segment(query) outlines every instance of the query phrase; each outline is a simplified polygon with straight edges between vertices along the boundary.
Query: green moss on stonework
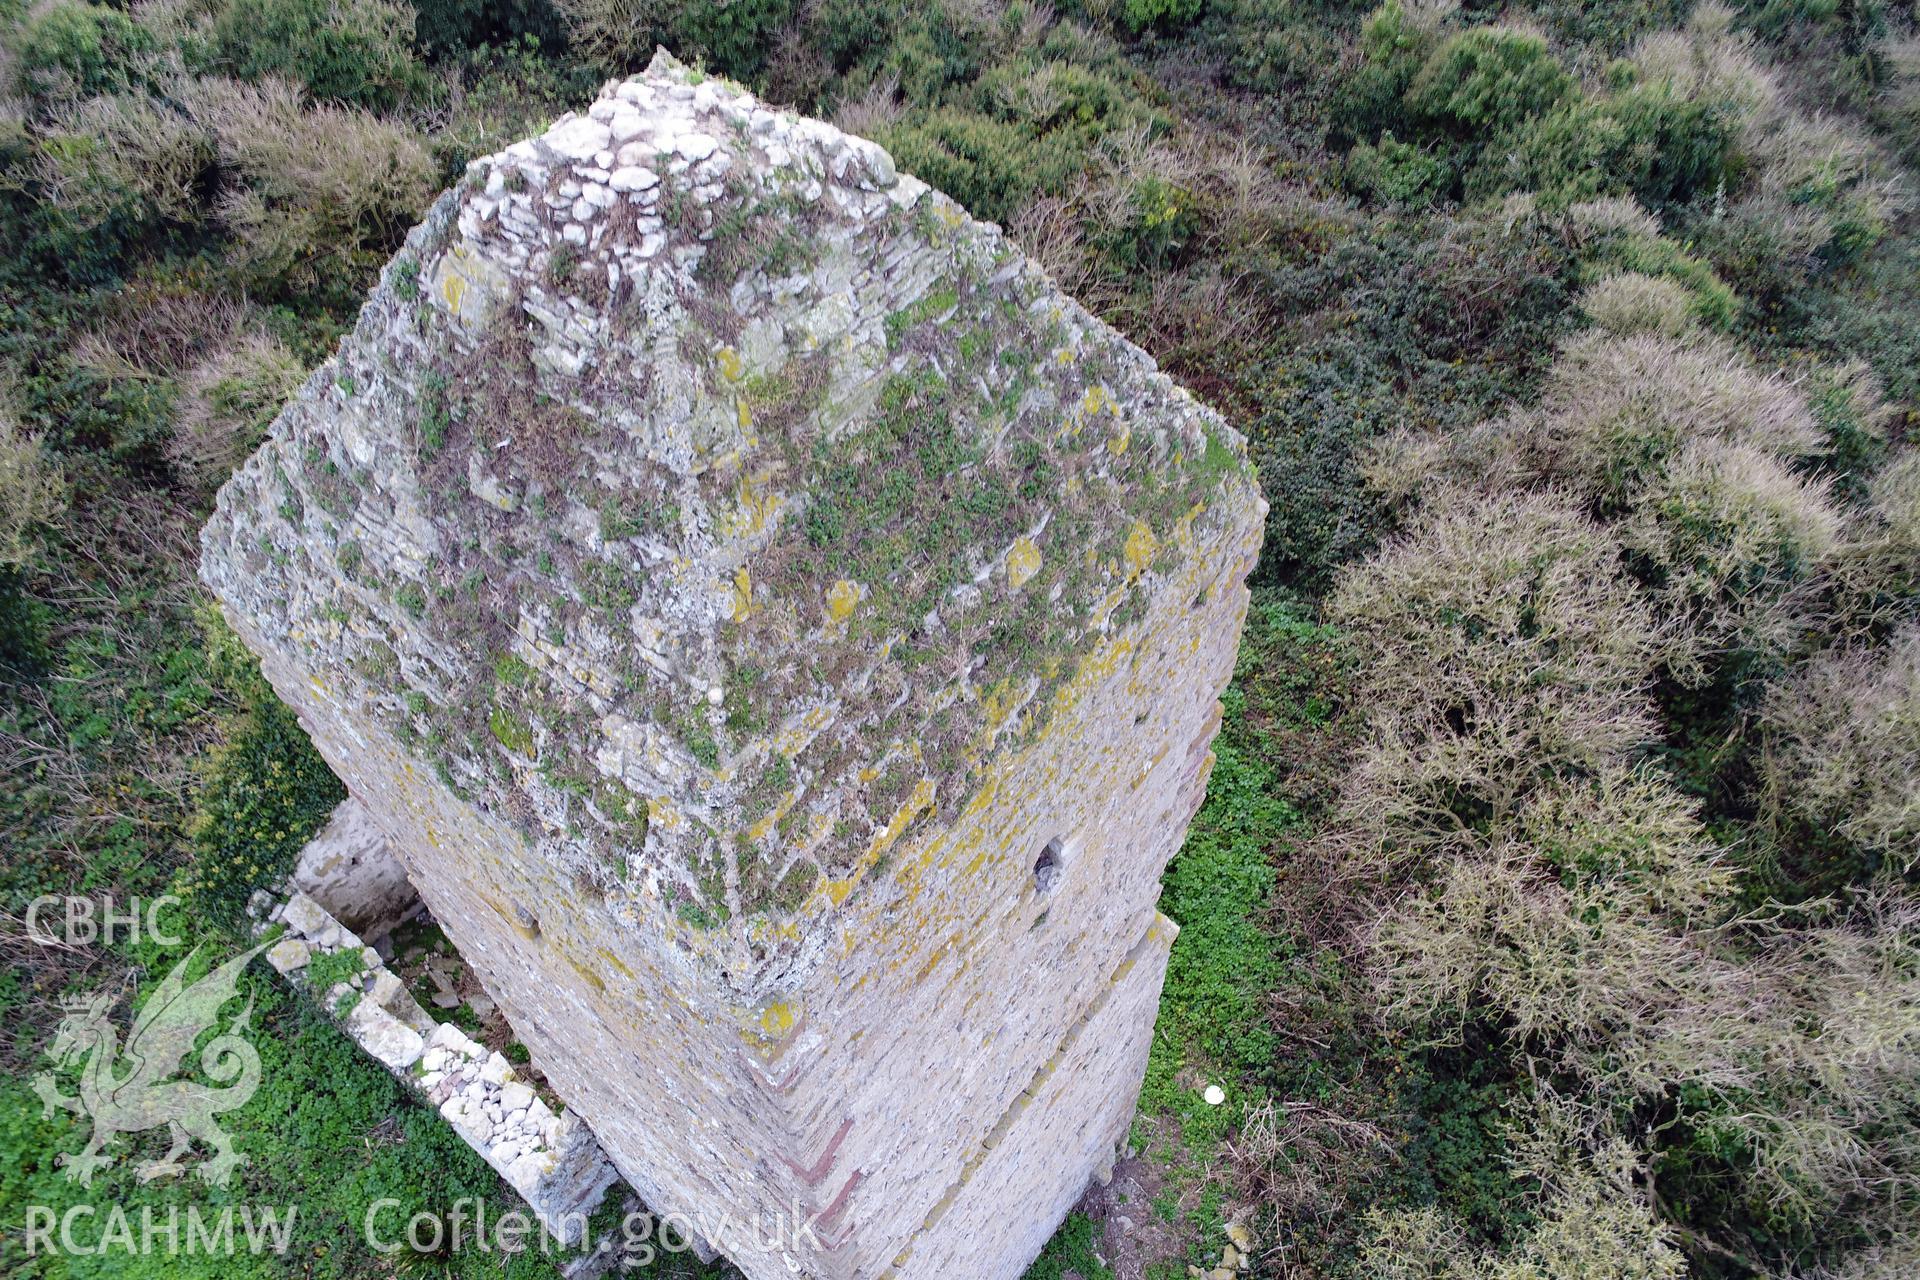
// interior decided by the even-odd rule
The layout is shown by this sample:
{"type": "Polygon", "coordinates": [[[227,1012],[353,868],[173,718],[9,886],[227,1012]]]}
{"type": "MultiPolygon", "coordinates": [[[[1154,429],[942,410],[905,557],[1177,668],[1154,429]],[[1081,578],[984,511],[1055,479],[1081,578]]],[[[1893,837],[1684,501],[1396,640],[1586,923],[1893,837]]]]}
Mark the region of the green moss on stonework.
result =
{"type": "MultiPolygon", "coordinates": [[[[622,847],[638,850],[644,847],[649,829],[649,812],[646,800],[618,781],[596,775],[592,799],[596,808],[612,827],[612,832],[622,847]]],[[[615,857],[615,862],[623,876],[625,872],[625,857],[615,857]]]]}
{"type": "Polygon", "coordinates": [[[422,456],[430,457],[439,452],[445,444],[452,419],[448,395],[448,378],[440,370],[431,370],[423,377],[417,433],[422,456]]]}
{"type": "Polygon", "coordinates": [[[488,727],[493,737],[503,746],[519,755],[528,756],[533,754],[535,739],[531,725],[502,706],[495,705],[488,718],[488,727]]]}
{"type": "Polygon", "coordinates": [[[953,287],[943,287],[932,291],[908,306],[888,315],[883,324],[889,348],[897,347],[904,334],[916,325],[935,319],[954,309],[959,303],[959,295],[953,287]]]}
{"type": "Polygon", "coordinates": [[[495,681],[499,684],[513,688],[524,688],[530,686],[536,680],[536,672],[530,665],[513,653],[502,653],[495,660],[493,672],[495,681]]]}
{"type": "MultiPolygon", "coordinates": [[[[862,595],[847,621],[846,649],[812,655],[798,677],[767,682],[754,701],[775,724],[810,687],[834,687],[884,644],[900,679],[873,681],[875,690],[906,689],[907,703],[863,737],[877,744],[892,736],[917,741],[919,757],[897,759],[867,791],[868,821],[835,833],[819,856],[828,863],[851,857],[926,777],[936,782],[936,797],[961,797],[969,791],[965,746],[981,729],[980,707],[970,700],[935,711],[923,703],[949,685],[935,674],[971,664],[971,686],[1029,691],[1025,737],[1039,733],[1053,692],[1099,635],[1141,619],[1149,596],[1137,583],[1110,618],[1101,616],[1110,593],[1135,573],[1127,539],[1142,524],[1160,548],[1152,571],[1165,572],[1177,557],[1171,538],[1175,523],[1247,465],[1224,436],[1210,433],[1198,447],[1157,435],[1110,395],[1128,380],[1099,347],[1054,359],[1067,334],[1058,319],[1017,286],[987,289],[963,270],[884,322],[889,347],[905,352],[902,369],[885,378],[873,414],[813,443],[802,468],[812,478],[798,537],[778,541],[755,568],[775,599],[794,600],[804,616],[824,608],[827,592],[842,577],[857,583],[862,595]],[[1018,589],[999,571],[980,577],[1020,537],[1032,537],[1040,565],[1018,589]],[[965,620],[966,652],[950,626],[925,626],[933,611],[965,620]],[[962,586],[980,593],[971,606],[948,603],[962,586]]],[[[763,842],[763,858],[779,857],[805,811],[808,784],[838,786],[850,764],[838,743],[817,739],[796,761],[800,802],[763,842]]],[[[769,663],[780,642],[748,621],[728,643],[740,665],[769,663]]],[[[771,785],[764,776],[748,785],[754,814],[771,785]]],[[[842,719],[860,723],[858,704],[841,707],[842,719]]],[[[729,716],[728,731],[744,730],[744,717],[729,716]]]]}
{"type": "Polygon", "coordinates": [[[719,744],[710,730],[705,724],[693,724],[688,727],[683,738],[684,745],[697,761],[705,767],[711,769],[719,764],[719,744]]]}
{"type": "Polygon", "coordinates": [[[398,260],[393,266],[392,277],[394,291],[402,300],[410,302],[416,300],[419,295],[419,281],[420,263],[415,259],[409,257],[398,260]]]}
{"type": "MultiPolygon", "coordinates": [[[[809,269],[818,260],[820,244],[814,208],[789,186],[798,186],[798,177],[773,191],[756,191],[741,175],[730,178],[720,199],[708,206],[717,212],[706,234],[706,250],[696,270],[696,278],[711,288],[726,290],[744,273],[761,271],[776,279],[809,269]]],[[[670,225],[685,225],[688,208],[683,194],[676,185],[663,196],[663,215],[670,225]]]]}
{"type": "Polygon", "coordinates": [[[812,891],[819,878],[818,870],[811,862],[802,862],[793,867],[782,879],[774,890],[771,905],[782,912],[790,913],[798,909],[812,891]]]}

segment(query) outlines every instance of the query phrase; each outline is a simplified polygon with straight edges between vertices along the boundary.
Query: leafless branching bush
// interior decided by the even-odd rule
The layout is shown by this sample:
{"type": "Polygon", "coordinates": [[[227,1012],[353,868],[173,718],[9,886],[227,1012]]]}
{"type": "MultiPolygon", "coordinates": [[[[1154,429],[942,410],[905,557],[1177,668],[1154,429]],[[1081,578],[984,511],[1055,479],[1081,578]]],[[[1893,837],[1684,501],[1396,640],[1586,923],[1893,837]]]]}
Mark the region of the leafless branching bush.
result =
{"type": "Polygon", "coordinates": [[[15,568],[25,563],[39,547],[39,529],[57,518],[64,506],[64,490],[58,467],[35,439],[27,435],[21,427],[6,396],[0,394],[0,568],[15,568]]]}
{"type": "Polygon", "coordinates": [[[1882,648],[1859,646],[1831,650],[1813,659],[1793,677],[1775,687],[1763,711],[1767,735],[1763,777],[1765,799],[1773,813],[1794,816],[1906,869],[1920,863],[1920,710],[1920,624],[1910,624],[1882,648]]]}
{"type": "Polygon", "coordinates": [[[1883,465],[1870,481],[1867,504],[1852,512],[1843,548],[1836,558],[1834,573],[1837,582],[1838,624],[1854,636],[1863,637],[1920,612],[1920,451],[1906,450],[1883,465]]]}
{"type": "Polygon", "coordinates": [[[183,477],[202,488],[216,487],[261,441],[270,422],[305,377],[305,369],[285,345],[265,333],[251,332],[242,335],[190,367],[181,380],[172,435],[168,443],[168,457],[183,477]]]}
{"type": "Polygon", "coordinates": [[[1892,1245],[1911,1238],[1915,1212],[1920,1210],[1920,901],[1885,886],[1864,895],[1846,914],[1813,928],[1779,931],[1749,964],[1750,982],[1772,989],[1774,1014],[1759,1027],[1750,1055],[1763,1064],[1759,1086],[1714,1121],[1721,1132],[1736,1137],[1750,1152],[1747,1179],[1753,1200],[1784,1218],[1809,1226],[1841,1213],[1852,1230],[1892,1245]]]}
{"type": "Polygon", "coordinates": [[[1657,575],[1651,589],[1663,616],[1673,625],[1675,642],[1669,668],[1683,680],[1697,682],[1710,678],[1712,658],[1735,649],[1768,654],[1783,654],[1811,625],[1811,595],[1840,540],[1842,518],[1824,483],[1799,477],[1777,458],[1750,445],[1707,439],[1687,443],[1669,468],[1638,497],[1620,530],[1623,544],[1640,555],[1657,575]]]}
{"type": "Polygon", "coordinates": [[[1343,1174],[1397,1158],[1396,1142],[1378,1125],[1347,1112],[1338,1102],[1329,1105],[1299,1100],[1278,1102],[1265,1098],[1249,1110],[1227,1151],[1236,1172],[1235,1183],[1261,1205],[1277,1208],[1286,1218],[1325,1218],[1345,1211],[1343,1174]]]}
{"type": "Polygon", "coordinates": [[[876,79],[856,98],[841,105],[834,115],[834,123],[846,132],[865,137],[872,137],[898,121],[904,110],[900,95],[897,74],[890,73],[876,79]]]}
{"type": "Polygon", "coordinates": [[[1083,297],[1092,268],[1078,214],[1072,202],[1062,197],[1042,195],[1028,202],[1013,214],[1007,230],[1029,259],[1037,263],[1062,290],[1075,297],[1083,297]]]}
{"type": "Polygon", "coordinates": [[[203,78],[183,92],[196,116],[211,127],[217,137],[221,164],[241,179],[219,199],[218,216],[232,234],[242,266],[270,279],[316,280],[334,263],[370,246],[382,245],[421,213],[437,184],[437,173],[423,140],[407,127],[356,109],[304,102],[298,88],[274,79],[251,84],[203,78]]]}
{"type": "Polygon", "coordinates": [[[556,0],[554,5],[566,26],[570,40],[581,53],[609,69],[631,72],[641,69],[652,55],[658,30],[672,11],[670,0],[556,0]]]}
{"type": "Polygon", "coordinates": [[[242,299],[213,291],[189,291],[135,282],[124,291],[107,320],[77,340],[69,358],[75,363],[107,379],[174,377],[215,348],[230,341],[254,319],[254,309],[242,299]]]}
{"type": "Polygon", "coordinates": [[[1824,250],[1844,234],[1857,242],[1878,240],[1896,218],[1910,206],[1898,174],[1878,142],[1860,126],[1836,117],[1787,112],[1748,133],[1747,147],[1756,170],[1750,199],[1764,202],[1770,217],[1790,226],[1798,222],[1815,251],[1824,250]]]}
{"type": "Polygon", "coordinates": [[[1581,245],[1612,236],[1658,237],[1663,229],[1658,219],[1630,196],[1610,196],[1575,203],[1567,209],[1567,235],[1574,244],[1581,245]]]}
{"type": "Polygon", "coordinates": [[[1775,74],[1765,65],[1752,37],[1734,30],[1735,13],[1723,4],[1709,3],[1695,7],[1684,29],[1648,34],[1635,48],[1631,57],[1644,82],[1662,85],[1679,99],[1727,104],[1742,123],[1760,132],[1773,122],[1781,109],[1782,91],[1775,74]]]}
{"type": "Polygon", "coordinates": [[[1626,502],[1658,480],[1665,467],[1690,440],[1713,439],[1745,445],[1782,459],[1812,456],[1825,441],[1802,395],[1782,377],[1753,371],[1734,351],[1715,341],[1685,343],[1648,335],[1625,338],[1588,334],[1571,341],[1553,367],[1537,411],[1530,418],[1537,431],[1532,443],[1549,469],[1613,502],[1626,502]]]}
{"type": "Polygon", "coordinates": [[[1443,1043],[1454,1043],[1468,1022],[1490,1016],[1511,1026],[1512,1040],[1552,1069],[1607,1076],[1609,1084],[1659,1088],[1660,1078],[1641,1074],[1665,1056],[1651,1040],[1660,1036],[1676,1009],[1703,1006],[1714,975],[1698,947],[1655,915],[1610,903],[1603,887],[1565,882],[1528,842],[1510,840],[1451,860],[1435,887],[1408,892],[1381,918],[1371,957],[1386,1015],[1443,1043]]]}
{"type": "Polygon", "coordinates": [[[1460,1222],[1438,1208],[1369,1212],[1362,1261],[1366,1274],[1382,1280],[1655,1280],[1680,1280],[1688,1271],[1674,1231],[1659,1221],[1643,1187],[1643,1163],[1628,1142],[1613,1136],[1595,1146],[1579,1132],[1579,1127],[1544,1102],[1514,1126],[1515,1172],[1539,1185],[1542,1198],[1537,1222],[1503,1254],[1472,1243],[1460,1222]]]}
{"type": "Polygon", "coordinates": [[[1910,160],[1920,147],[1920,35],[1909,34],[1901,38],[1888,41],[1883,48],[1889,72],[1880,107],[1893,135],[1910,160]]]}
{"type": "Polygon", "coordinates": [[[145,214],[182,222],[197,221],[202,212],[198,200],[198,183],[215,159],[215,141],[210,131],[183,112],[136,92],[93,98],[56,108],[36,140],[35,172],[48,202],[81,226],[94,227],[132,202],[145,214]]]}
{"type": "Polygon", "coordinates": [[[1646,692],[1663,641],[1638,591],[1622,570],[1615,540],[1558,493],[1480,495],[1447,491],[1431,497],[1406,534],[1342,577],[1329,602],[1329,617],[1350,633],[1362,659],[1354,701],[1367,709],[1366,738],[1342,804],[1343,828],[1380,851],[1442,847],[1475,829],[1505,825],[1537,787],[1561,773],[1593,773],[1652,735],[1646,692]]]}
{"type": "Polygon", "coordinates": [[[1920,1273],[1920,1237],[1911,1226],[1898,1233],[1897,1239],[1891,1243],[1874,1245],[1853,1252],[1837,1262],[1797,1274],[1796,1280],[1906,1280],[1920,1273]]]}

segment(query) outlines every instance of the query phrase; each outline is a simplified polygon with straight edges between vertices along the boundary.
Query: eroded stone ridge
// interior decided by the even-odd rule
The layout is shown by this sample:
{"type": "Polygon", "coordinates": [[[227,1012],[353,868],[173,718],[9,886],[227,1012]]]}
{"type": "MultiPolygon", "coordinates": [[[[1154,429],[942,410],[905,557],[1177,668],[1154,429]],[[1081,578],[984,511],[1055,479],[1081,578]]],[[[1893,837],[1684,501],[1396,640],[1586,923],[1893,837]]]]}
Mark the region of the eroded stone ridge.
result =
{"type": "Polygon", "coordinates": [[[662,58],[546,134],[477,162],[409,237],[337,357],[317,373],[227,489],[205,535],[203,574],[334,767],[403,855],[414,882],[562,1095],[590,1121],[620,1172],[660,1211],[818,1212],[825,1246],[793,1257],[735,1257],[749,1276],[1016,1275],[1126,1128],[1172,930],[1153,913],[1159,877],[1202,794],[1264,510],[1238,435],[1045,279],[1000,233],[893,166],[884,151],[662,58]]]}

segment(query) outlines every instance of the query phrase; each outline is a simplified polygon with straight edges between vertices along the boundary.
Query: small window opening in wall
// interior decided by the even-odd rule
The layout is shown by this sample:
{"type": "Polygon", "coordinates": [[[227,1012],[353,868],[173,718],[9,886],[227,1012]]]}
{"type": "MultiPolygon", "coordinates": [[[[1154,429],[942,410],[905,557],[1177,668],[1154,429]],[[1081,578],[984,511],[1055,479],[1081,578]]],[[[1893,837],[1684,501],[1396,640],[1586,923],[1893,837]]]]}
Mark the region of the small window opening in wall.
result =
{"type": "Polygon", "coordinates": [[[1051,891],[1057,883],[1062,869],[1062,843],[1057,837],[1048,841],[1037,858],[1034,868],[1035,888],[1043,894],[1051,891]]]}

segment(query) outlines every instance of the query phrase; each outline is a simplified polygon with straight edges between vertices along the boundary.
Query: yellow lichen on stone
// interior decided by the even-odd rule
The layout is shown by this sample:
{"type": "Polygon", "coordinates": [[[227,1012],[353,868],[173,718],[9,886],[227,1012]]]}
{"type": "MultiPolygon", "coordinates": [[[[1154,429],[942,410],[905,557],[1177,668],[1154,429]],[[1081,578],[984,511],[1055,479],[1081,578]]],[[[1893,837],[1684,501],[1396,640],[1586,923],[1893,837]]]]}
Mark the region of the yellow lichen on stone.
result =
{"type": "Polygon", "coordinates": [[[721,533],[730,538],[750,538],[764,531],[782,504],[781,494],[771,492],[761,495],[751,477],[742,474],[737,497],[737,507],[723,516],[721,533]]]}
{"type": "Polygon", "coordinates": [[[777,1039],[791,1031],[797,1020],[796,1011],[790,1002],[782,1000],[769,1003],[757,1013],[757,1027],[761,1034],[768,1039],[777,1039]]]}
{"type": "Polygon", "coordinates": [[[1007,719],[1016,704],[1011,696],[1013,687],[1010,681],[1003,679],[995,684],[981,699],[981,709],[983,737],[990,737],[1007,719]]]}
{"type": "Polygon", "coordinates": [[[829,617],[836,624],[844,623],[850,618],[862,597],[859,585],[847,579],[839,579],[829,589],[826,596],[826,604],[829,617]]]}
{"type": "Polygon", "coordinates": [[[752,589],[749,571],[744,565],[736,570],[733,582],[733,600],[732,621],[737,623],[746,620],[752,611],[752,589]]]}
{"type": "Polygon", "coordinates": [[[1173,533],[1174,542],[1183,552],[1190,555],[1196,551],[1196,544],[1193,532],[1194,523],[1205,510],[1205,504],[1196,502],[1175,523],[1173,533]]]}
{"type": "Polygon", "coordinates": [[[731,346],[722,346],[716,354],[716,363],[722,377],[731,382],[740,381],[744,371],[744,365],[738,353],[731,346]]]}
{"type": "Polygon", "coordinates": [[[1007,555],[1006,568],[1010,587],[1016,590],[1025,585],[1040,569],[1043,556],[1031,537],[1023,535],[1015,540],[1007,555]]]}
{"type": "Polygon", "coordinates": [[[798,798],[798,791],[790,790],[784,793],[773,809],[749,826],[746,833],[748,839],[753,842],[758,842],[770,832],[792,807],[798,798]]]}
{"type": "Polygon", "coordinates": [[[685,817],[667,797],[649,796],[647,800],[649,823],[667,831],[677,831],[685,825],[685,817]]]}
{"type": "Polygon", "coordinates": [[[1123,548],[1124,560],[1128,578],[1136,577],[1147,568],[1156,553],[1158,545],[1154,535],[1144,522],[1136,520],[1131,526],[1123,548]]]}

